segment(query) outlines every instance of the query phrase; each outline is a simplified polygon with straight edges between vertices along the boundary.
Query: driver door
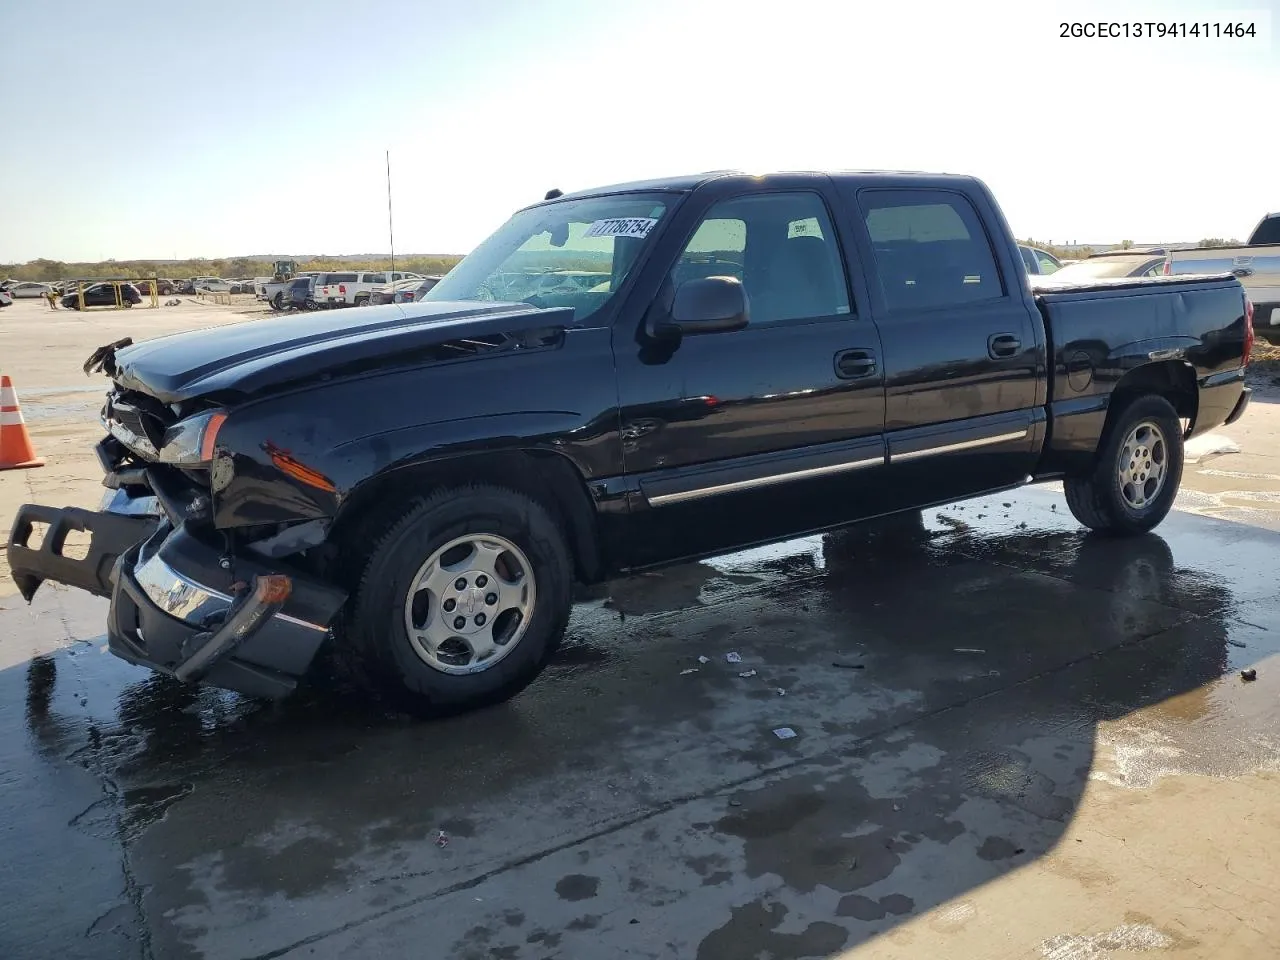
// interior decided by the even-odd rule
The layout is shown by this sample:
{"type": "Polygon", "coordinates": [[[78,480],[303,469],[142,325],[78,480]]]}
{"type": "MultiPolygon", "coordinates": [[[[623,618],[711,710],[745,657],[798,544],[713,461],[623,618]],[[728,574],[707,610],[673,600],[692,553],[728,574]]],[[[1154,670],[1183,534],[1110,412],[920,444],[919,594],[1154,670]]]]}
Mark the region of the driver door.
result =
{"type": "Polygon", "coordinates": [[[829,194],[808,178],[803,189],[749,191],[707,203],[667,270],[663,290],[669,292],[688,279],[729,275],[741,280],[749,302],[748,325],[743,329],[685,336],[672,346],[658,347],[621,325],[615,327],[614,350],[618,374],[624,464],[633,493],[630,566],[643,566],[723,551],[840,524],[866,513],[884,463],[884,392],[876,326],[851,295],[840,239],[834,226],[829,194]]]}

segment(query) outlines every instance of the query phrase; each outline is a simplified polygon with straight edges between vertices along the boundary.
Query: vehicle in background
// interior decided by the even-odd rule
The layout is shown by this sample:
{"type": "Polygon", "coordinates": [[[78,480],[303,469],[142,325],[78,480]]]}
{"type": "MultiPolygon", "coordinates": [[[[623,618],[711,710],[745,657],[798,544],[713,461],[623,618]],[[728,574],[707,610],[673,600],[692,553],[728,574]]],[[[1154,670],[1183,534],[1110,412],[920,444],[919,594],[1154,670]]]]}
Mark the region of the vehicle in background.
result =
{"type": "Polygon", "coordinates": [[[311,275],[298,275],[289,281],[281,295],[281,306],[277,309],[292,310],[314,310],[319,309],[315,294],[316,286],[316,277],[311,275]]]}
{"type": "Polygon", "coordinates": [[[54,288],[49,284],[38,282],[25,281],[12,284],[7,291],[13,299],[34,298],[44,297],[54,288]]]}
{"type": "Polygon", "coordinates": [[[317,286],[317,300],[322,304],[333,306],[361,306],[369,303],[373,291],[379,287],[405,279],[422,279],[421,275],[405,271],[383,272],[361,271],[333,272],[320,275],[317,286]]]}
{"type": "Polygon", "coordinates": [[[6,289],[0,289],[0,307],[6,307],[12,305],[13,299],[6,289]]]}
{"type": "Polygon", "coordinates": [[[1171,253],[1173,274],[1208,274],[1229,273],[1239,278],[1255,307],[1255,325],[1273,337],[1280,333],[1280,213],[1272,213],[1263,217],[1251,234],[1245,246],[1173,249],[1171,253]]]}
{"type": "Polygon", "coordinates": [[[1067,505],[1082,525],[1114,535],[1144,535],[1171,510],[1182,476],[1184,440],[1238,419],[1249,405],[1250,305],[1238,280],[1227,276],[1090,281],[1032,293],[1016,243],[988,188],[969,176],[836,172],[756,175],[718,173],[626,184],[551,198],[517,212],[414,305],[329,314],[301,324],[282,317],[98,349],[91,361],[111,379],[97,454],[117,499],[99,511],[22,505],[7,546],[10,574],[26,600],[48,579],[111,598],[107,640],[113,654],[176,678],[277,698],[291,692],[324,647],[347,676],[407,710],[432,716],[499,702],[519,693],[548,664],[565,632],[577,582],[587,583],[1040,482],[1062,481],[1067,505]],[[514,274],[540,279],[573,261],[597,264],[609,281],[540,287],[520,304],[497,301],[493,281],[514,274]],[[29,545],[36,523],[90,533],[93,552],[81,560],[59,552],[59,536],[29,545]]]}
{"type": "Polygon", "coordinates": [[[442,278],[438,277],[412,277],[397,281],[393,284],[375,287],[368,300],[369,305],[380,305],[388,303],[407,303],[419,300],[442,278]]]}
{"type": "Polygon", "coordinates": [[[7,279],[0,282],[0,292],[5,292],[12,286],[20,282],[20,281],[13,279],[7,279]]]}
{"type": "Polygon", "coordinates": [[[1148,278],[1169,275],[1169,251],[1157,248],[1143,251],[1129,250],[1100,253],[1072,264],[1065,264],[1051,275],[1029,277],[1033,287],[1043,287],[1057,284],[1084,283],[1105,279],[1143,277],[1148,278]]]}
{"type": "Polygon", "coordinates": [[[1063,267],[1063,262],[1050,253],[1041,249],[1022,244],[1018,244],[1018,249],[1028,274],[1032,276],[1039,276],[1053,274],[1063,267]]]}
{"type": "MultiPolygon", "coordinates": [[[[101,282],[85,287],[84,292],[84,306],[88,307],[117,305],[116,287],[119,286],[120,305],[130,307],[143,301],[143,297],[133,284],[125,282],[119,283],[101,282]]],[[[61,300],[62,306],[69,309],[80,309],[80,293],[76,291],[63,296],[61,300]]]]}

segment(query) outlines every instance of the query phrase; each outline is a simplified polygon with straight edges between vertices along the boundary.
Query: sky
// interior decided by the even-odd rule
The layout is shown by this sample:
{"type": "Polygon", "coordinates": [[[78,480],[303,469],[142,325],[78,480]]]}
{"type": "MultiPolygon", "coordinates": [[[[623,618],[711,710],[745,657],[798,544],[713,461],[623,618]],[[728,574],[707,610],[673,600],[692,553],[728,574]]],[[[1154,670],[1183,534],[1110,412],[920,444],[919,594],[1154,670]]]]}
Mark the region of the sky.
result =
{"type": "Polygon", "coordinates": [[[0,95],[7,121],[0,131],[0,262],[385,252],[388,241],[385,151],[390,150],[395,246],[399,253],[465,253],[518,209],[554,188],[573,190],[632,179],[717,169],[908,169],[973,174],[990,185],[1018,236],[1057,242],[1110,242],[1245,237],[1264,212],[1280,210],[1280,0],[1188,0],[1081,2],[736,0],[363,0],[219,0],[218,4],[146,0],[0,0],[0,95]],[[1257,39],[1063,39],[1060,23],[1098,21],[1254,22],[1257,39]]]}

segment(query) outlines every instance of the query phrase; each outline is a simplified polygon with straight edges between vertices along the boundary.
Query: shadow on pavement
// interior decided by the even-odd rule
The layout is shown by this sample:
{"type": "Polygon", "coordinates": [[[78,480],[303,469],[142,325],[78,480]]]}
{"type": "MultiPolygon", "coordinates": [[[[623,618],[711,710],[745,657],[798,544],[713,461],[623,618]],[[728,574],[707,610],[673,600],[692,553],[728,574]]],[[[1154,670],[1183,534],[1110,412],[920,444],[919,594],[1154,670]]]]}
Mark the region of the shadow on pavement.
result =
{"type": "MultiPolygon", "coordinates": [[[[9,739],[8,825],[18,873],[0,883],[12,919],[0,921],[0,952],[7,956],[281,956],[290,949],[392,955],[427,941],[440,957],[694,956],[712,958],[832,956],[1053,851],[1100,764],[1095,749],[1127,734],[1101,728],[1140,711],[1181,745],[1178,764],[1201,773],[1242,772],[1260,759],[1235,746],[1241,717],[1225,723],[1213,685],[1238,664],[1247,612],[1268,611],[1266,578],[1247,564],[1273,541],[1194,518],[1170,520],[1172,535],[1108,541],[1084,535],[1043,496],[967,503],[928,520],[894,521],[698,564],[596,593],[577,609],[568,643],[543,679],[511,705],[430,724],[378,712],[323,681],[282,704],[261,704],[215,690],[193,690],[113,661],[85,643],[0,673],[0,702],[23,705],[21,717],[0,707],[0,734],[9,739]],[[65,912],[66,892],[80,887],[90,904],[65,912]],[[39,867],[45,882],[34,886],[19,871],[39,867]]],[[[1142,757],[1104,775],[1143,782],[1142,757]]]]}

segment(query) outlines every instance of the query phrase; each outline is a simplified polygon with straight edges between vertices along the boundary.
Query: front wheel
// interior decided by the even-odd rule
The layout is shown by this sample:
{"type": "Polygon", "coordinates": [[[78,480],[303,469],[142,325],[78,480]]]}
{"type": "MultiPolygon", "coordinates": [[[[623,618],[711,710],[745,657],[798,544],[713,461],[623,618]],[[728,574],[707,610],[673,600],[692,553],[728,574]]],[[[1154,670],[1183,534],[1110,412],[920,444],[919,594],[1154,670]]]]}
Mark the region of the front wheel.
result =
{"type": "Polygon", "coordinates": [[[1171,509],[1179,487],[1183,468],[1183,443],[1181,423],[1172,405],[1162,397],[1147,394],[1134,400],[1118,414],[1106,433],[1093,470],[1088,475],[1067,478],[1064,484],[1068,506],[1077,520],[1089,528],[1115,535],[1134,535],[1147,532],[1159,524],[1171,509]]]}
{"type": "Polygon", "coordinates": [[[527,495],[488,485],[448,489],[411,504],[381,532],[360,530],[360,542],[376,537],[361,568],[350,578],[357,582],[335,633],[335,655],[355,678],[402,709],[420,716],[438,716],[501,702],[518,693],[539,674],[561,641],[571,606],[571,560],[563,534],[546,509],[527,495]]]}

